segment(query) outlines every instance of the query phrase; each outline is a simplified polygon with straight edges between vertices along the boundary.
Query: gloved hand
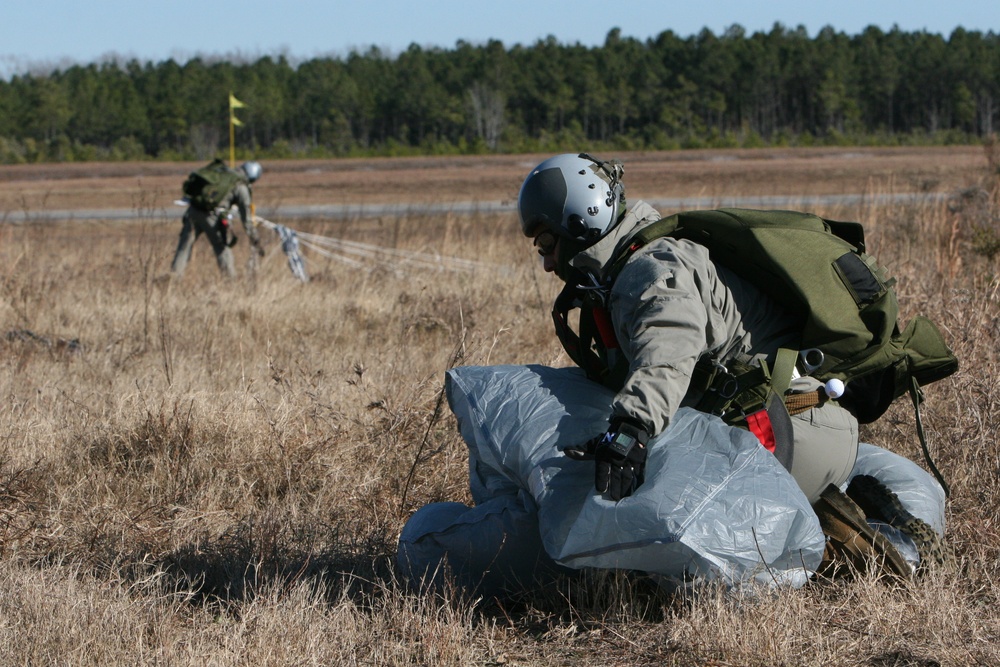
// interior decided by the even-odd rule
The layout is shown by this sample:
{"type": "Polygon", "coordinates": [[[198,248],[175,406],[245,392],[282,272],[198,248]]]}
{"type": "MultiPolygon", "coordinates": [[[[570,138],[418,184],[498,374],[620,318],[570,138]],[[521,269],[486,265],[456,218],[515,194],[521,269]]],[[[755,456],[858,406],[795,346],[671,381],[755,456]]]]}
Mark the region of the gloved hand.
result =
{"type": "Polygon", "coordinates": [[[603,435],[592,439],[582,446],[564,450],[567,456],[575,460],[595,460],[595,486],[598,493],[606,493],[611,500],[617,501],[632,494],[644,481],[644,475],[647,452],[648,434],[643,427],[636,422],[613,416],[608,431],[603,435]]]}

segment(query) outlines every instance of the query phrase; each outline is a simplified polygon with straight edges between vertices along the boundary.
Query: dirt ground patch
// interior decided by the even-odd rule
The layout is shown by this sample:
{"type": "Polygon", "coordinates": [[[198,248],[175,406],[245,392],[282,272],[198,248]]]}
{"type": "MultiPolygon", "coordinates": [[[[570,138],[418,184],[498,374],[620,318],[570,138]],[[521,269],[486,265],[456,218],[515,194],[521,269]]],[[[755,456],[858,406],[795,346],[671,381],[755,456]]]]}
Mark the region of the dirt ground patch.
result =
{"type": "MultiPolygon", "coordinates": [[[[641,198],[851,194],[882,191],[949,192],[975,181],[985,164],[984,151],[978,146],[914,148],[836,148],[721,150],[621,153],[616,156],[624,160],[629,196],[641,198]]],[[[318,160],[263,160],[264,175],[255,186],[255,201],[264,205],[371,204],[401,202],[514,201],[525,174],[547,155],[517,155],[318,160]]],[[[201,163],[136,162],[132,163],[91,163],[0,166],[0,220],[7,211],[29,212],[74,210],[169,207],[180,194],[180,186],[186,175],[201,163]]]]}

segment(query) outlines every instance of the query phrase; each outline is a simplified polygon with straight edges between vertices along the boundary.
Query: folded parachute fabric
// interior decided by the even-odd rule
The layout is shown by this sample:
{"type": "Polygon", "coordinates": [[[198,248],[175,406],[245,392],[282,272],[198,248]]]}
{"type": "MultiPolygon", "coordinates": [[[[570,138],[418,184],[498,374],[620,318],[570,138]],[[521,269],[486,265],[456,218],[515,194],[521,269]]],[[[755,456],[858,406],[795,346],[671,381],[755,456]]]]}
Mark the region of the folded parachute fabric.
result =
{"type": "Polygon", "coordinates": [[[275,225],[275,229],[279,235],[282,242],[282,249],[287,258],[289,267],[293,275],[302,282],[308,282],[309,278],[305,268],[304,261],[300,252],[300,246],[297,234],[294,230],[290,229],[283,225],[275,225]]]}
{"type": "MultiPolygon", "coordinates": [[[[592,462],[569,460],[561,451],[605,431],[612,398],[612,392],[588,380],[580,369],[557,369],[540,366],[455,367],[446,376],[447,397],[469,451],[470,491],[477,506],[470,508],[458,503],[434,503],[415,512],[400,535],[397,565],[412,582],[426,582],[429,574],[439,584],[446,568],[458,583],[479,593],[494,593],[537,584],[558,573],[587,568],[639,570],[659,578],[667,586],[713,581],[737,588],[749,583],[803,585],[821,561],[825,540],[814,512],[790,475],[748,432],[728,426],[713,416],[682,408],[668,429],[651,441],[645,483],[635,494],[615,504],[595,494],[592,462]]],[[[944,491],[929,474],[907,458],[862,442],[851,477],[870,474],[895,492],[905,509],[944,535],[944,491]]],[[[875,524],[910,559],[918,557],[904,536],[875,524]]]]}
{"type": "MultiPolygon", "coordinates": [[[[645,483],[635,494],[616,503],[598,496],[593,489],[593,463],[568,459],[561,451],[606,430],[612,392],[588,380],[578,369],[555,369],[542,366],[496,366],[453,368],[446,376],[447,397],[469,451],[470,487],[477,506],[504,504],[506,511],[537,515],[537,527],[546,556],[565,569],[599,568],[637,570],[656,576],[666,583],[719,580],[730,587],[750,583],[803,585],[821,560],[825,539],[807,500],[786,470],[748,432],[728,426],[713,416],[687,409],[679,411],[669,429],[651,441],[645,483]]],[[[434,548],[450,554],[453,570],[466,560],[454,555],[474,544],[496,544],[489,518],[477,524],[468,513],[457,525],[428,525],[429,509],[414,526],[403,528],[398,559],[410,573],[434,565],[434,548]],[[433,549],[421,550],[431,540],[433,549]]],[[[477,557],[498,571],[517,566],[518,551],[508,546],[500,553],[477,557]]],[[[511,534],[509,544],[532,544],[532,540],[511,534]]],[[[518,525],[534,525],[533,521],[519,520],[518,525]]],[[[484,511],[482,517],[498,516],[484,511]]]]}

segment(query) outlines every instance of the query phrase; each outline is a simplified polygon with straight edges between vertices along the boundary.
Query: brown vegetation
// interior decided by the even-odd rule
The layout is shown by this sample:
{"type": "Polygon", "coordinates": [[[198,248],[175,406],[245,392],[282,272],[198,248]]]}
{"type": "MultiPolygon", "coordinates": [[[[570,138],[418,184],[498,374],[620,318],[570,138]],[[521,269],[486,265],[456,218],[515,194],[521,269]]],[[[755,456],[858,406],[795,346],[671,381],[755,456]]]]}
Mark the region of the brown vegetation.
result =
{"type": "MultiPolygon", "coordinates": [[[[619,154],[625,162],[630,195],[645,198],[745,195],[794,195],[851,194],[888,188],[906,192],[947,192],[971,182],[982,169],[982,149],[966,146],[962,147],[712,150],[619,154]]],[[[403,202],[504,201],[515,200],[523,175],[546,156],[536,155],[277,161],[264,162],[264,176],[255,186],[256,200],[267,206],[319,204],[361,204],[403,202]]],[[[74,163],[0,166],[0,211],[32,211],[169,206],[180,194],[180,184],[187,173],[201,163],[74,163]]]]}
{"type": "MultiPolygon", "coordinates": [[[[0,224],[0,664],[457,664],[955,665],[1000,663],[1000,496],[997,387],[1000,290],[993,261],[974,250],[974,228],[991,229],[997,212],[997,174],[978,151],[954,149],[913,156],[905,151],[861,151],[861,159],[830,151],[630,155],[625,174],[636,196],[666,195],[983,190],[989,205],[974,209],[931,197],[914,203],[816,209],[817,214],[866,222],[870,249],[896,274],[905,319],[922,312],[940,324],[963,364],[957,375],[927,388],[922,414],[937,464],[951,484],[948,538],[959,556],[959,570],[895,586],[867,580],[829,583],[752,599],[733,599],[711,592],[674,600],[643,581],[612,574],[569,583],[502,607],[409,592],[394,577],[392,559],[399,530],[414,509],[438,500],[469,501],[465,449],[440,394],[444,370],[455,364],[568,363],[550,330],[548,307],[559,285],[542,271],[510,214],[295,221],[295,228],[323,235],[474,259],[488,265],[467,273],[405,269],[385,262],[358,267],[309,255],[310,284],[294,282],[274,238],[256,273],[246,270],[247,243],[235,247],[242,278],[223,282],[203,239],[183,279],[165,279],[179,226],[145,214],[141,201],[170,201],[191,165],[139,164],[137,177],[120,165],[0,168],[0,203],[4,209],[137,207],[130,223],[0,224]]],[[[256,191],[261,202],[334,203],[364,198],[415,201],[511,198],[537,156],[270,164],[256,191]]],[[[865,440],[921,461],[911,407],[902,401],[862,434],[865,440]]]]}

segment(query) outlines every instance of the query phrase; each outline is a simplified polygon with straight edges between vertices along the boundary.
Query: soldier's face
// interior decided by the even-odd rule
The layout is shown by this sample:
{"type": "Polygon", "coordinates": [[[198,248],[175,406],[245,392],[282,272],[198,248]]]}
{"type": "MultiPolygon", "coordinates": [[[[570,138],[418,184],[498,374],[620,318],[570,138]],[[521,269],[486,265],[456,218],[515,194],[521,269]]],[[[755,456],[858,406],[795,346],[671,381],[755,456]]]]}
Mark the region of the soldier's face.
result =
{"type": "Polygon", "coordinates": [[[536,236],[533,243],[542,259],[543,269],[547,272],[554,272],[557,266],[557,256],[559,241],[559,237],[548,231],[543,231],[536,236]]]}

